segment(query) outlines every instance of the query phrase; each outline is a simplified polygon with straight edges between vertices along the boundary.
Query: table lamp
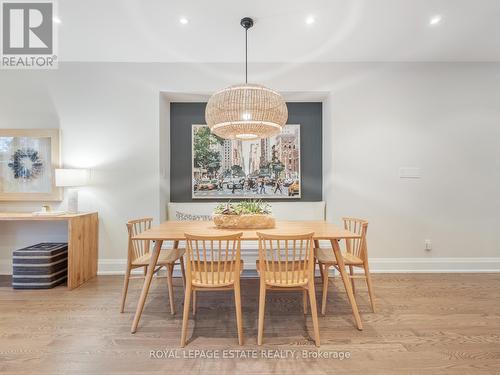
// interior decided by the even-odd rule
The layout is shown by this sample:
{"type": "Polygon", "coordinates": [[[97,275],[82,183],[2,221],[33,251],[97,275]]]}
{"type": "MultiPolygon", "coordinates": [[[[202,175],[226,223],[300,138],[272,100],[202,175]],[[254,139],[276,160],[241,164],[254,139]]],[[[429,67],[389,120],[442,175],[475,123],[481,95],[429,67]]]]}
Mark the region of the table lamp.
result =
{"type": "Polygon", "coordinates": [[[71,187],[68,190],[68,206],[67,213],[78,213],[78,191],[75,187],[83,186],[87,185],[89,181],[89,170],[85,169],[55,169],[55,185],[59,187],[71,187]]]}

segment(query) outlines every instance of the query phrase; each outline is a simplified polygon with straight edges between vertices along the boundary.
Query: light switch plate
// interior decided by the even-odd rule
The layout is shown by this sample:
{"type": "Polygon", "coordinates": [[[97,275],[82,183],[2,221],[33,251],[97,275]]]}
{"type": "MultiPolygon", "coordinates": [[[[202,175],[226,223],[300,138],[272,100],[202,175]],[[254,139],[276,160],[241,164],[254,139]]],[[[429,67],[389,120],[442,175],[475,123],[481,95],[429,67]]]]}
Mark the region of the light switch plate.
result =
{"type": "Polygon", "coordinates": [[[404,178],[419,179],[421,176],[420,172],[420,168],[414,167],[400,167],[399,170],[399,176],[400,178],[404,178]]]}

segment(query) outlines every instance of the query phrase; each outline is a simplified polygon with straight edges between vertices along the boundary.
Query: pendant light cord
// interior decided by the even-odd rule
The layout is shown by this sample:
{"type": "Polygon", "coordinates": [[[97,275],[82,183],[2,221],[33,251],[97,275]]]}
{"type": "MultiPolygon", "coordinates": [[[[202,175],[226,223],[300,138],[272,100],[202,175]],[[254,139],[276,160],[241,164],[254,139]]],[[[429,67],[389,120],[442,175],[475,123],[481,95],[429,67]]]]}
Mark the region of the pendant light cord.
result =
{"type": "Polygon", "coordinates": [[[247,85],[248,81],[248,46],[247,48],[248,41],[247,32],[248,34],[248,30],[249,29],[245,28],[245,82],[247,85]]]}
{"type": "Polygon", "coordinates": [[[248,29],[252,27],[253,27],[254,22],[253,21],[250,17],[246,17],[242,19],[241,18],[240,24],[245,30],[245,84],[248,84],[248,29]]]}

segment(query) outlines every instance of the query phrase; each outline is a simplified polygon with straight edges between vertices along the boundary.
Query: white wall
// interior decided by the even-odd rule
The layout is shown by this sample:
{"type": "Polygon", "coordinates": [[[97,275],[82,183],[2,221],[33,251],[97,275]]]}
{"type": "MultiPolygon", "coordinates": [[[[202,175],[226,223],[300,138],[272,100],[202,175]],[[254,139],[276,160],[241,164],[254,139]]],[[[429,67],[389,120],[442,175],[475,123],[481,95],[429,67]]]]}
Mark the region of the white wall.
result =
{"type": "MultiPolygon", "coordinates": [[[[370,255],[375,259],[400,258],[444,259],[466,257],[494,258],[500,255],[500,242],[495,233],[500,220],[500,199],[495,195],[500,185],[500,64],[464,63],[333,63],[296,65],[258,64],[249,66],[251,79],[288,92],[329,92],[324,109],[324,195],[329,220],[338,221],[342,215],[357,215],[370,219],[369,240],[370,255]],[[400,166],[421,167],[422,178],[418,180],[402,180],[397,177],[400,166]],[[429,254],[423,250],[423,240],[432,239],[435,248],[429,254]]],[[[80,197],[81,208],[97,210],[100,215],[100,256],[101,260],[125,258],[126,247],[125,220],[149,214],[159,220],[168,196],[168,163],[160,163],[160,145],[168,145],[168,107],[158,92],[209,92],[242,79],[242,64],[137,64],[115,63],[61,63],[58,71],[0,71],[0,128],[60,128],[62,132],[62,153],[64,166],[95,168],[95,185],[84,189],[80,197]]],[[[12,249],[26,243],[38,241],[45,228],[35,233],[31,224],[0,224],[0,257],[6,265],[12,249]]],[[[40,204],[0,204],[0,210],[33,210],[40,204]]],[[[64,228],[59,227],[42,239],[64,235],[64,228]]],[[[161,159],[168,158],[168,151],[162,146],[161,159]]]]}
{"type": "MultiPolygon", "coordinates": [[[[369,230],[370,254],[376,257],[446,258],[469,257],[500,257],[500,240],[498,236],[500,221],[500,199],[498,195],[500,184],[500,73],[498,65],[434,64],[411,65],[389,65],[369,72],[360,80],[331,94],[331,148],[333,153],[325,157],[333,172],[326,175],[325,189],[330,219],[343,215],[354,215],[368,218],[371,223],[369,230]],[[398,179],[398,169],[402,166],[413,166],[421,168],[422,178],[418,180],[398,179]],[[423,249],[424,239],[432,239],[434,249],[427,254],[423,249]]],[[[481,268],[491,269],[499,266],[498,260],[489,259],[481,268]]]]}

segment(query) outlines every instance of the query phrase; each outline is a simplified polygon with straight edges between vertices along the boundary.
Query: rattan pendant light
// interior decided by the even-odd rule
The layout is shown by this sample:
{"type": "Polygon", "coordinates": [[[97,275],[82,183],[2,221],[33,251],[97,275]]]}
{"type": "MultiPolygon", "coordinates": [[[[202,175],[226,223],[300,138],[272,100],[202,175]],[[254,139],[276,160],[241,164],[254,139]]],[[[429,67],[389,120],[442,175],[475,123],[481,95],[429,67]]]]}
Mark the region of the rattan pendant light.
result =
{"type": "Polygon", "coordinates": [[[205,118],[211,131],[222,138],[248,140],[270,137],[280,132],[286,123],[288,116],[287,106],[282,96],[277,92],[264,86],[256,84],[248,84],[248,69],[247,36],[248,29],[253,26],[253,20],[247,17],[242,19],[240,23],[245,30],[245,83],[234,85],[223,89],[213,94],[206,105],[205,118]]]}

